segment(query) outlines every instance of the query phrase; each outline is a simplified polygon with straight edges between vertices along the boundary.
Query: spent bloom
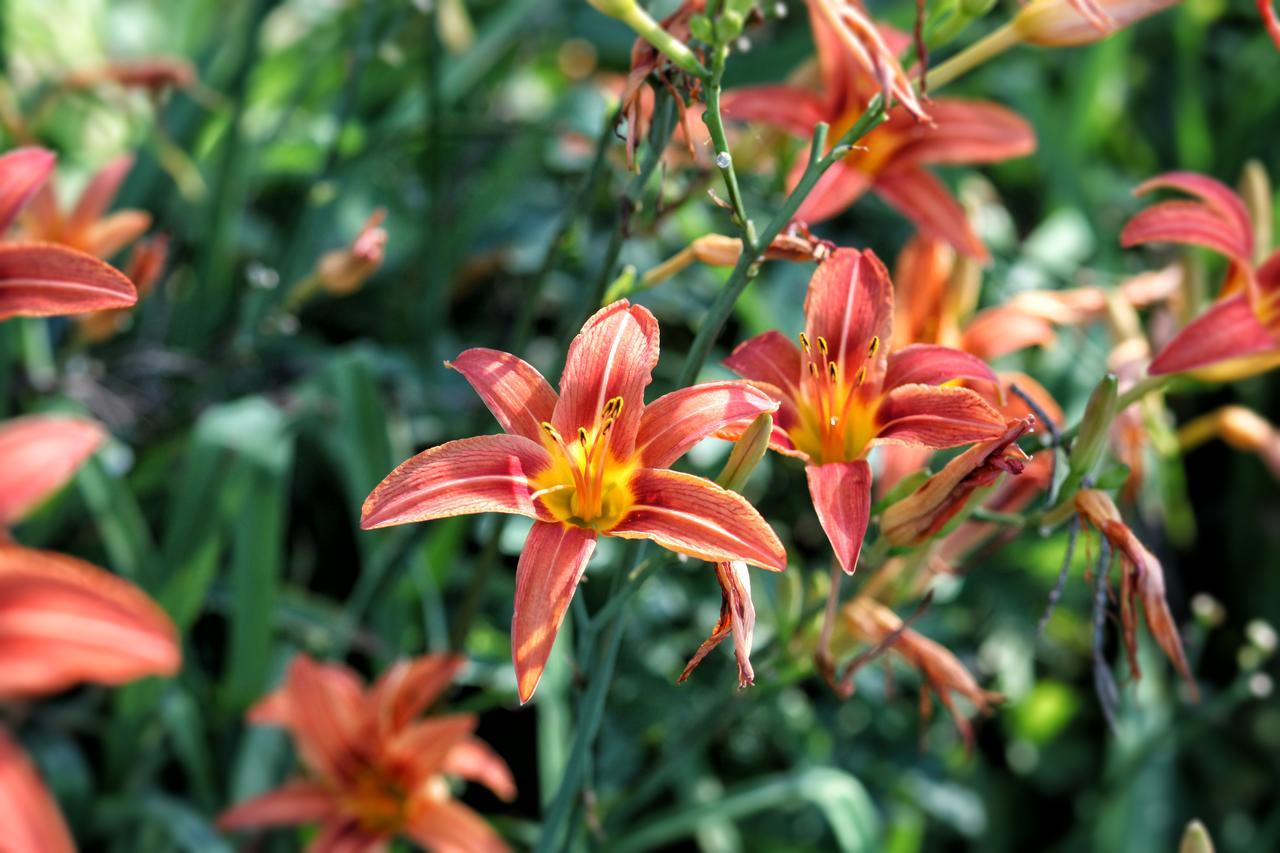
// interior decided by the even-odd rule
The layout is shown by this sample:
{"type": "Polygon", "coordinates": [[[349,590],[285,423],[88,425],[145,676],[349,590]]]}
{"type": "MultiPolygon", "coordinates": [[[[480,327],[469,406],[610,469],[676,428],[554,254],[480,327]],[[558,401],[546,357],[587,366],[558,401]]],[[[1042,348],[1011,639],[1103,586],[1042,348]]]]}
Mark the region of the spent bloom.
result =
{"type": "Polygon", "coordinates": [[[372,213],[349,246],[325,253],[317,263],[315,273],[323,289],[335,296],[349,295],[359,289],[367,279],[377,271],[383,261],[388,233],[380,226],[387,212],[380,208],[372,213]]]}
{"type": "MultiPolygon", "coordinates": [[[[891,354],[894,295],[888,273],[873,252],[840,248],[815,269],[805,303],[806,326],[798,347],[777,331],[766,332],[739,345],[724,363],[737,374],[756,383],[781,401],[771,442],[774,451],[804,459],[813,505],[843,569],[853,573],[870,516],[872,474],[865,456],[875,443],[944,448],[997,438],[1005,432],[1005,419],[976,391],[955,385],[956,379],[995,383],[995,376],[985,364],[969,354],[937,345],[913,345],[891,354]]],[[[732,428],[722,434],[736,436],[732,428]]]]}
{"type": "Polygon", "coordinates": [[[558,395],[536,369],[512,354],[488,349],[468,349],[447,365],[463,373],[507,432],[452,441],[411,458],[388,475],[368,496],[362,511],[362,527],[369,529],[478,512],[513,513],[535,519],[517,565],[512,647],[520,700],[532,697],[560,625],[599,536],[650,540],[669,550],[714,563],[739,561],[775,571],[785,567],[785,552],[775,533],[744,498],[703,478],[670,470],[669,466],[702,439],[726,427],[775,410],[778,404],[757,387],[738,381],[712,382],[678,390],[645,404],[644,391],[658,358],[658,322],[647,309],[619,300],[595,313],[570,345],[558,395]]]}
{"type": "Polygon", "coordinates": [[[1222,255],[1229,260],[1229,270],[1218,299],[1205,311],[1179,332],[1155,357],[1147,371],[1153,375],[1193,371],[1209,379],[1228,379],[1268,370],[1280,363],[1280,250],[1258,262],[1255,229],[1247,205],[1233,190],[1212,178],[1191,172],[1169,172],[1148,180],[1136,188],[1139,195],[1161,188],[1177,189],[1197,199],[1162,201],[1136,214],[1123,229],[1120,242],[1127,247],[1160,241],[1205,247],[1222,255]]]}
{"type": "MultiPolygon", "coordinates": [[[[987,258],[986,248],[975,234],[962,207],[939,180],[924,167],[930,164],[976,164],[998,162],[1031,153],[1036,145],[1033,130],[1022,118],[1005,108],[988,102],[938,98],[928,102],[928,121],[921,121],[904,103],[891,110],[887,121],[870,132],[824,174],[795,216],[811,223],[839,214],[870,190],[910,219],[919,230],[945,241],[961,252],[981,261],[987,258]]],[[[802,83],[745,87],[724,93],[722,109],[727,117],[772,125],[794,135],[809,139],[819,121],[829,124],[832,143],[853,126],[883,82],[869,74],[843,34],[832,25],[829,0],[810,0],[810,15],[818,56],[821,83],[816,88],[802,83]]],[[[906,38],[882,26],[877,32],[896,48],[905,44],[906,38]]],[[[792,183],[799,180],[799,172],[792,175],[792,183]]]]}
{"type": "Polygon", "coordinates": [[[499,836],[480,816],[453,798],[447,777],[457,777],[482,784],[506,801],[515,798],[515,786],[507,765],[487,744],[472,735],[478,722],[474,714],[420,716],[445,690],[465,661],[455,656],[433,655],[397,662],[367,689],[356,674],[341,664],[321,664],[301,654],[292,663],[283,686],[249,710],[250,723],[284,727],[293,738],[308,775],[232,807],[217,820],[223,830],[317,823],[321,830],[308,848],[316,853],[378,849],[400,835],[430,850],[494,853],[508,849],[499,836]]]}

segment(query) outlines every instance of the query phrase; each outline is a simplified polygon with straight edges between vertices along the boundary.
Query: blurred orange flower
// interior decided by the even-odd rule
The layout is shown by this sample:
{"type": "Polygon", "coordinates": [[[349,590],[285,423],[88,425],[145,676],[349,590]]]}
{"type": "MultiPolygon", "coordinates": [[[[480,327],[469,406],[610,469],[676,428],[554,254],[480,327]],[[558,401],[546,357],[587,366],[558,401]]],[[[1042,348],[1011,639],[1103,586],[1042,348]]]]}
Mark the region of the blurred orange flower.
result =
{"type": "Polygon", "coordinates": [[[105,259],[110,258],[144,234],[151,224],[151,215],[141,210],[126,210],[106,214],[133,164],[133,156],[123,155],[111,161],[91,179],[70,211],[61,210],[52,180],[44,182],[27,205],[20,219],[20,239],[56,243],[105,259]]]}
{"type": "Polygon", "coordinates": [[[508,847],[479,815],[453,798],[446,777],[455,776],[482,784],[505,801],[515,798],[515,785],[506,762],[473,734],[478,720],[474,714],[419,716],[441,696],[465,661],[456,656],[430,655],[398,662],[366,689],[356,674],[341,664],[321,664],[302,653],[294,659],[283,686],[257,703],[247,714],[251,724],[283,726],[292,735],[308,775],[234,806],[219,817],[218,826],[225,830],[318,823],[322,829],[309,848],[316,853],[378,849],[399,835],[433,851],[504,851],[508,847]]]}

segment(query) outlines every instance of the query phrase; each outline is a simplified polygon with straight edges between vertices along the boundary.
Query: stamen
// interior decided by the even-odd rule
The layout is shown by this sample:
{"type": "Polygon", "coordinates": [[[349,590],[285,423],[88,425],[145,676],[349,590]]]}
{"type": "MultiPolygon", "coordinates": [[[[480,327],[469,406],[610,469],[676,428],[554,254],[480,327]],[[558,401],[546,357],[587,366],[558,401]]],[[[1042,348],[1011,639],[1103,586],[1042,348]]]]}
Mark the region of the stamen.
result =
{"type": "Polygon", "coordinates": [[[855,379],[855,387],[859,387],[864,383],[867,374],[867,370],[865,366],[862,366],[857,372],[855,379]]]}
{"type": "Polygon", "coordinates": [[[823,336],[818,336],[817,339],[818,349],[823,356],[827,356],[829,351],[827,342],[823,336]]]}
{"type": "Polygon", "coordinates": [[[578,440],[585,450],[588,440],[588,433],[584,427],[578,427],[578,440]]]}
{"type": "Polygon", "coordinates": [[[830,376],[831,380],[836,381],[838,374],[838,370],[836,362],[828,362],[828,372],[830,376]]]}
{"type": "Polygon", "coordinates": [[[810,342],[808,336],[802,331],[799,335],[799,339],[803,349],[807,355],[810,351],[810,342]]]}
{"type": "Polygon", "coordinates": [[[878,350],[880,345],[880,340],[878,336],[873,335],[869,343],[867,355],[868,359],[874,357],[878,350]]]}
{"type": "Polygon", "coordinates": [[[815,362],[809,361],[808,366],[809,370],[812,376],[816,380],[819,375],[819,371],[817,366],[815,362]]]}

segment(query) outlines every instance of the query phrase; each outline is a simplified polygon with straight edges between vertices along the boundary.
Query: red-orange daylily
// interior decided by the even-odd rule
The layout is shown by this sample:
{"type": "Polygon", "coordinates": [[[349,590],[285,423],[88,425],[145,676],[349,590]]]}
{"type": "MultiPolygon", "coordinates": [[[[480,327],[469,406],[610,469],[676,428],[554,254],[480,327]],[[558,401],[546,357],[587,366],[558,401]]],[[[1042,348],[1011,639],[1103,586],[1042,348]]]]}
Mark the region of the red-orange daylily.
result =
{"type": "Polygon", "coordinates": [[[45,181],[26,206],[20,219],[21,239],[61,244],[104,259],[111,257],[145,233],[151,222],[151,215],[141,210],[123,210],[108,215],[107,211],[133,164],[133,156],[123,155],[111,161],[90,180],[70,211],[61,210],[52,180],[45,181]]]}
{"type": "MultiPolygon", "coordinates": [[[[870,189],[899,210],[922,231],[946,241],[963,253],[980,260],[987,259],[987,250],[973,230],[961,206],[940,181],[923,167],[929,164],[973,164],[997,162],[1031,153],[1036,145],[1033,130],[1024,120],[1004,107],[986,102],[938,98],[928,102],[929,122],[917,120],[904,104],[891,110],[889,120],[873,130],[826,172],[797,212],[797,218],[812,223],[840,213],[870,189]]],[[[829,123],[832,143],[855,123],[872,96],[881,89],[881,82],[865,70],[830,22],[825,0],[809,0],[810,14],[821,72],[820,91],[805,85],[767,85],[731,90],[722,97],[722,109],[726,117],[769,124],[807,139],[819,122],[829,123]]],[[[906,37],[882,26],[880,34],[897,48],[905,45],[906,37]]]]}
{"type": "Polygon", "coordinates": [[[739,345],[724,363],[739,375],[760,385],[782,401],[771,442],[773,450],[805,459],[811,496],[819,519],[845,572],[853,573],[869,519],[872,475],[865,456],[875,443],[944,448],[995,438],[1005,431],[1005,419],[974,390],[954,386],[955,380],[997,381],[990,369],[974,356],[946,347],[919,344],[888,354],[893,332],[894,293],[886,268],[870,250],[838,249],[814,271],[805,303],[806,326],[799,349],[778,331],[766,332],[739,345]]]}
{"type": "Polygon", "coordinates": [[[1121,243],[1127,247],[1153,242],[1172,242],[1206,247],[1227,257],[1231,267],[1219,297],[1212,306],[1180,331],[1156,356],[1147,370],[1152,376],[1198,370],[1210,378],[1234,378],[1272,368],[1280,363],[1280,250],[1255,265],[1255,231],[1246,205],[1232,189],[1210,177],[1190,172],[1168,172],[1144,182],[1135,191],[1140,194],[1159,188],[1177,189],[1196,197],[1198,201],[1162,201],[1135,215],[1122,230],[1121,243]]]}
{"type": "Polygon", "coordinates": [[[748,382],[713,382],[678,390],[646,405],[643,396],[658,358],[658,322],[648,310],[620,299],[593,315],[570,346],[558,396],[536,369],[512,354],[486,349],[468,349],[448,365],[464,374],[507,433],[452,441],[407,460],[374,489],[363,506],[362,527],[369,529],[477,512],[515,513],[535,519],[518,564],[512,633],[513,655],[520,698],[526,702],[533,694],[560,625],[599,535],[650,540],[665,548],[711,562],[740,561],[777,571],[785,567],[785,552],[775,533],[743,497],[702,478],[667,468],[700,440],[727,426],[776,409],[778,404],[748,382]]]}
{"type": "MultiPolygon", "coordinates": [[[[119,684],[149,675],[172,675],[180,665],[180,650],[173,625],[163,612],[135,586],[90,564],[68,556],[21,547],[9,540],[7,529],[63,484],[100,442],[104,432],[95,424],[71,418],[31,416],[0,423],[0,700],[24,700],[63,690],[80,682],[119,684]]],[[[30,763],[4,729],[0,727],[0,827],[4,828],[5,849],[23,853],[62,853],[75,847],[57,808],[30,763]]]]}
{"type": "MultiPolygon", "coordinates": [[[[136,302],[136,288],[124,275],[95,257],[64,246],[38,242],[0,242],[0,321],[15,316],[45,316],[71,314],[100,309],[126,307],[136,302]]],[[[56,156],[46,150],[29,146],[0,155],[0,238],[6,233],[22,209],[40,189],[52,172],[56,156]]]]}
{"type": "Polygon", "coordinates": [[[315,853],[380,850],[396,836],[406,837],[429,850],[495,853],[508,848],[481,816],[452,798],[446,777],[453,776],[480,783],[506,801],[515,798],[515,785],[506,763],[485,743],[472,735],[478,721],[473,713],[419,717],[445,690],[465,661],[457,656],[429,655],[396,663],[366,690],[356,673],[341,664],[321,664],[302,654],[293,661],[283,686],[256,704],[247,715],[250,723],[281,726],[291,733],[308,775],[235,806],[220,816],[218,825],[225,830],[318,823],[322,829],[308,848],[315,853]]]}

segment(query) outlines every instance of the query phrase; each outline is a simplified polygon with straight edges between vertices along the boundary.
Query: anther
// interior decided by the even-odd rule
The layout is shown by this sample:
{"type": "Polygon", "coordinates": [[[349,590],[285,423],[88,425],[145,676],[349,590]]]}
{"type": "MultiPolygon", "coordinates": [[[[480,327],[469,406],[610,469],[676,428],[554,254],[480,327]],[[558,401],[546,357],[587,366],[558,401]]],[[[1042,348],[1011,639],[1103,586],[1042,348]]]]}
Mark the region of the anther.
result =
{"type": "Polygon", "coordinates": [[[828,362],[828,372],[832,380],[837,379],[838,372],[838,368],[836,362],[828,362]]]}
{"type": "Polygon", "coordinates": [[[584,448],[587,444],[588,440],[588,433],[584,427],[578,427],[578,437],[579,441],[584,448]]]}
{"type": "Polygon", "coordinates": [[[814,362],[810,361],[808,365],[809,370],[813,378],[817,379],[819,375],[819,370],[817,366],[814,362]]]}
{"type": "Polygon", "coordinates": [[[855,386],[860,387],[865,380],[867,373],[866,366],[860,368],[857,372],[855,380],[855,386]]]}
{"type": "Polygon", "coordinates": [[[822,336],[817,336],[817,342],[819,351],[824,356],[828,355],[829,349],[826,339],[822,336]]]}
{"type": "Polygon", "coordinates": [[[810,352],[810,344],[808,336],[802,331],[799,335],[799,339],[803,349],[806,354],[810,352]]]}
{"type": "Polygon", "coordinates": [[[871,338],[869,343],[867,357],[869,358],[874,357],[880,346],[880,341],[879,337],[873,335],[871,338]]]}

